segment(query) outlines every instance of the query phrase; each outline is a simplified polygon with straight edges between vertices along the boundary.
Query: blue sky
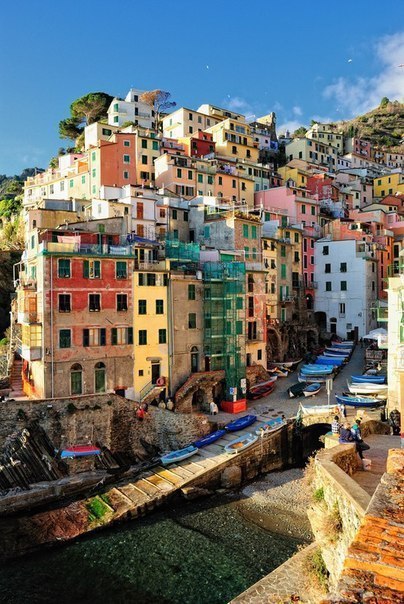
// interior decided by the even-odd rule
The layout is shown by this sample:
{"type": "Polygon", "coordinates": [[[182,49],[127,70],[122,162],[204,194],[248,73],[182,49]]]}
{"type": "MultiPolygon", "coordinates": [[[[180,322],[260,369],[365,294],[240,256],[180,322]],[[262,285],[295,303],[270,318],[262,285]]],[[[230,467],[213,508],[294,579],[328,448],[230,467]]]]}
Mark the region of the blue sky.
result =
{"type": "Polygon", "coordinates": [[[26,167],[45,167],[60,146],[68,144],[58,138],[58,121],[68,116],[70,101],[90,91],[105,91],[123,97],[132,85],[144,89],[160,88],[171,92],[178,106],[196,107],[206,102],[227,106],[250,116],[276,111],[278,126],[294,128],[313,119],[342,119],[375,106],[384,95],[402,100],[404,96],[404,69],[396,66],[404,62],[404,3],[388,0],[381,4],[370,0],[341,0],[336,3],[314,0],[281,2],[270,0],[189,2],[184,0],[141,2],[126,0],[114,3],[104,1],[72,0],[68,2],[20,0],[2,5],[2,47],[0,65],[0,173],[14,174],[26,167]]]}

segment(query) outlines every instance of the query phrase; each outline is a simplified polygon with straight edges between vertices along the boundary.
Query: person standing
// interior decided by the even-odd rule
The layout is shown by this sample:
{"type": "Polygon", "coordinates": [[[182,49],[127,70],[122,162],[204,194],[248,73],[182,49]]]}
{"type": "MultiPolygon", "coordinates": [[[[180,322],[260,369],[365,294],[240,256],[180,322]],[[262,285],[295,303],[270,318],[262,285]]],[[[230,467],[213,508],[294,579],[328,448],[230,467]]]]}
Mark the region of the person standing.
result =
{"type": "Polygon", "coordinates": [[[335,414],[334,419],[331,424],[331,428],[332,434],[338,435],[340,432],[341,425],[339,420],[339,416],[335,414]]]}

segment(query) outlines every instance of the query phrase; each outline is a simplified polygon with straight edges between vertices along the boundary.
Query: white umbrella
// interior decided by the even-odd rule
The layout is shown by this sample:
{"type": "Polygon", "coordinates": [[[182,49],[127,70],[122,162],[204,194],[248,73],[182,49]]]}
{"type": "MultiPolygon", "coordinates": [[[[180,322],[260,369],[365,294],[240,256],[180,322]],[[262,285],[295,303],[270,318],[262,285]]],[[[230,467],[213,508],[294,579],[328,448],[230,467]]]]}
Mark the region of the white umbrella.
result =
{"type": "Polygon", "coordinates": [[[387,336],[387,330],[383,328],[378,328],[368,332],[370,333],[366,335],[365,334],[364,339],[371,339],[376,340],[380,337],[378,336],[387,336]]]}

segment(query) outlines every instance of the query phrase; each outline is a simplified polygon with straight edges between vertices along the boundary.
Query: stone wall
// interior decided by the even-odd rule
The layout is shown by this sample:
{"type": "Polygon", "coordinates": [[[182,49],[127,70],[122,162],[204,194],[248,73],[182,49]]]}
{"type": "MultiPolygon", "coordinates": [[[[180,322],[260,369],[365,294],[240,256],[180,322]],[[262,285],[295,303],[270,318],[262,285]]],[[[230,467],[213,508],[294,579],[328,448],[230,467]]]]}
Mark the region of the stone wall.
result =
{"type": "Polygon", "coordinates": [[[324,600],[323,604],[354,602],[381,602],[388,604],[403,602],[404,586],[404,450],[390,449],[387,463],[387,470],[375,492],[358,531],[348,550],[340,580],[336,587],[336,593],[324,600]]]}
{"type": "Polygon", "coordinates": [[[347,444],[324,450],[318,453],[315,460],[315,476],[313,484],[313,503],[307,512],[316,540],[321,548],[323,558],[330,575],[329,579],[330,585],[335,586],[340,576],[348,549],[356,535],[371,497],[350,477],[359,466],[355,445],[347,444]]]}

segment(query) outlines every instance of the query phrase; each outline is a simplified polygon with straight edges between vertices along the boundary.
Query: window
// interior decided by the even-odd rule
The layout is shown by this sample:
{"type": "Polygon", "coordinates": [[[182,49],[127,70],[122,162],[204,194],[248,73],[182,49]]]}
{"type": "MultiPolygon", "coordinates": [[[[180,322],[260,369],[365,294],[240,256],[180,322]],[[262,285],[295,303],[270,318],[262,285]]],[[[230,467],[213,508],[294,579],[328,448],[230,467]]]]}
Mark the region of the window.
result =
{"type": "Polygon", "coordinates": [[[70,294],[59,294],[58,300],[59,304],[58,303],[59,308],[59,312],[70,312],[71,310],[71,298],[70,294]]]}
{"type": "Polygon", "coordinates": [[[347,272],[347,263],[345,262],[341,262],[340,265],[340,272],[347,272]]]}
{"type": "Polygon", "coordinates": [[[325,263],[325,273],[331,273],[331,264],[327,263],[326,265],[325,263]]]}
{"type": "Polygon", "coordinates": [[[325,284],[326,287],[326,291],[332,291],[332,282],[327,281],[325,284]]]}
{"type": "Polygon", "coordinates": [[[146,139],[142,139],[141,143],[141,147],[144,149],[147,149],[147,141],[146,139]]]}
{"type": "Polygon", "coordinates": [[[147,345],[147,330],[139,330],[138,337],[138,344],[141,345],[147,345]]]}
{"type": "Polygon", "coordinates": [[[236,154],[235,155],[237,154],[237,148],[236,146],[232,146],[232,154],[236,154]]]}
{"type": "Polygon", "coordinates": [[[188,328],[191,329],[195,329],[196,327],[196,313],[189,313],[188,316],[188,328]]]}
{"type": "Polygon", "coordinates": [[[127,294],[117,294],[117,311],[127,311],[128,309],[127,298],[127,294]]]}
{"type": "Polygon", "coordinates": [[[164,300],[158,299],[156,301],[156,314],[160,314],[160,315],[164,314],[164,300]]]}
{"type": "Polygon", "coordinates": [[[123,178],[125,179],[129,179],[129,173],[128,171],[124,171],[123,174],[123,178]]]}
{"type": "Polygon", "coordinates": [[[262,351],[260,348],[257,352],[257,360],[262,360],[262,351]]]}
{"type": "Polygon", "coordinates": [[[81,179],[81,183],[84,184],[85,184],[85,175],[83,175],[81,179]]]}
{"type": "Polygon", "coordinates": [[[70,372],[71,395],[82,395],[82,369],[81,365],[76,363],[76,364],[72,365],[70,372]]]}
{"type": "Polygon", "coordinates": [[[241,297],[237,297],[236,300],[236,309],[238,310],[242,310],[243,308],[243,298],[241,297]]]}
{"type": "Polygon", "coordinates": [[[133,327],[119,327],[117,328],[112,328],[111,333],[111,344],[114,345],[129,344],[133,344],[133,327]]]}
{"type": "Polygon", "coordinates": [[[251,235],[252,239],[257,239],[257,227],[253,225],[252,227],[251,225],[251,235]]]}
{"type": "Polygon", "coordinates": [[[83,278],[98,279],[101,277],[101,262],[98,260],[85,260],[83,263],[83,278]]]}
{"type": "Polygon", "coordinates": [[[298,262],[300,261],[299,252],[296,252],[295,250],[294,255],[294,262],[298,262]]]}
{"type": "Polygon", "coordinates": [[[281,264],[281,279],[286,279],[286,264],[281,264]]]}
{"type": "MultiPolygon", "coordinates": [[[[102,135],[105,136],[111,136],[113,130],[104,128],[102,130],[102,135]]],[[[93,153],[94,157],[93,156],[93,160],[95,160],[95,153],[93,153]]]]}
{"type": "Polygon", "coordinates": [[[71,346],[71,330],[69,329],[61,329],[59,332],[59,348],[70,348],[71,346]]]}
{"type": "Polygon", "coordinates": [[[119,110],[119,105],[120,104],[116,103],[115,102],[113,110],[116,112],[120,111],[119,110]]]}
{"type": "Polygon", "coordinates": [[[301,207],[301,213],[304,214],[306,213],[306,206],[303,204],[301,207]]]}
{"type": "Polygon", "coordinates": [[[159,148],[159,144],[158,141],[152,141],[152,148],[153,150],[157,150],[158,152],[159,148]]]}
{"type": "Polygon", "coordinates": [[[74,185],[74,181],[72,178],[69,182],[70,189],[71,187],[72,189],[74,185]]]}
{"type": "Polygon", "coordinates": [[[159,344],[165,344],[167,343],[166,330],[167,329],[159,329],[158,332],[159,340],[159,344]]]}
{"type": "Polygon", "coordinates": [[[197,178],[198,182],[199,183],[203,183],[203,176],[202,174],[198,174],[197,178]]]}
{"type": "Polygon", "coordinates": [[[70,278],[71,276],[71,264],[70,259],[59,259],[58,262],[58,277],[61,278],[70,278]]]}
{"type": "Polygon", "coordinates": [[[236,180],[234,179],[232,179],[232,188],[236,188],[236,180]]]}
{"type": "Polygon", "coordinates": [[[140,300],[138,300],[138,314],[141,315],[146,315],[147,313],[147,301],[142,299],[140,300]]]}
{"type": "Polygon", "coordinates": [[[123,144],[124,144],[125,147],[130,147],[130,141],[128,140],[124,140],[123,144]]]}
{"type": "Polygon", "coordinates": [[[148,163],[148,159],[147,155],[142,155],[141,158],[141,162],[143,165],[147,165],[148,163]]]}
{"type": "Polygon", "coordinates": [[[188,170],[188,180],[192,180],[193,176],[193,174],[191,170],[188,170]]]}
{"type": "Polygon", "coordinates": [[[222,185],[223,183],[223,179],[220,175],[218,178],[218,185],[222,185]]]}
{"type": "Polygon", "coordinates": [[[196,291],[195,284],[189,284],[188,287],[188,300],[195,300],[196,298],[196,291]]]}
{"type": "Polygon", "coordinates": [[[316,211],[315,206],[311,206],[311,215],[315,215],[314,216],[316,215],[316,211]]]}
{"type": "Polygon", "coordinates": [[[246,261],[248,259],[250,254],[249,253],[249,247],[244,247],[245,257],[246,261]]]}
{"type": "Polygon", "coordinates": [[[281,245],[281,251],[280,249],[281,255],[280,253],[281,257],[286,257],[286,247],[285,245],[281,245]]]}
{"type": "Polygon", "coordinates": [[[184,221],[187,222],[188,222],[188,212],[184,211],[183,218],[184,221]]]}
{"type": "Polygon", "coordinates": [[[100,298],[101,298],[100,294],[89,294],[89,311],[92,312],[98,312],[101,310],[100,307],[100,298]]]}
{"type": "Polygon", "coordinates": [[[340,316],[345,316],[345,303],[339,303],[339,312],[340,316]]]}
{"type": "Polygon", "coordinates": [[[155,286],[156,284],[156,275],[153,273],[147,273],[147,286],[155,286]]]}
{"type": "Polygon", "coordinates": [[[123,157],[123,162],[126,163],[130,163],[130,156],[125,154],[123,157]]]}
{"type": "Polygon", "coordinates": [[[172,211],[172,218],[173,220],[177,220],[177,211],[178,210],[174,209],[172,211]]]}
{"type": "Polygon", "coordinates": [[[294,233],[294,241],[295,243],[299,243],[299,235],[298,233],[294,233]]]}
{"type": "Polygon", "coordinates": [[[127,277],[127,262],[125,261],[119,261],[117,262],[116,263],[116,279],[126,279],[127,277]]]}
{"type": "Polygon", "coordinates": [[[249,236],[249,228],[248,224],[243,224],[243,236],[244,238],[248,238],[249,236]]]}
{"type": "Polygon", "coordinates": [[[98,346],[106,346],[106,328],[87,328],[83,330],[83,347],[98,346]]]}
{"type": "Polygon", "coordinates": [[[342,291],[347,291],[347,283],[346,281],[342,281],[340,282],[341,290],[342,291]]]}
{"type": "Polygon", "coordinates": [[[323,255],[329,255],[329,246],[323,246],[323,250],[322,251],[323,255]]]}

